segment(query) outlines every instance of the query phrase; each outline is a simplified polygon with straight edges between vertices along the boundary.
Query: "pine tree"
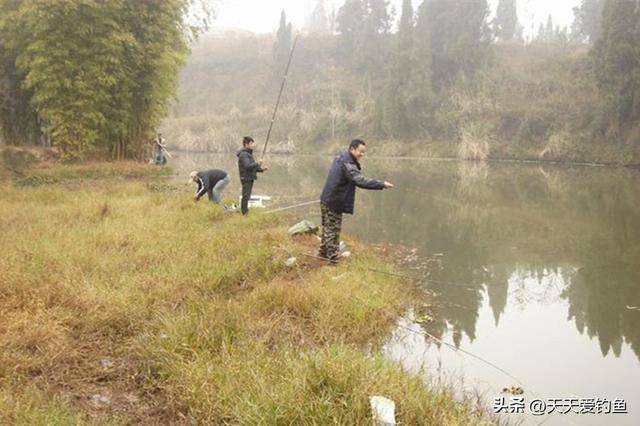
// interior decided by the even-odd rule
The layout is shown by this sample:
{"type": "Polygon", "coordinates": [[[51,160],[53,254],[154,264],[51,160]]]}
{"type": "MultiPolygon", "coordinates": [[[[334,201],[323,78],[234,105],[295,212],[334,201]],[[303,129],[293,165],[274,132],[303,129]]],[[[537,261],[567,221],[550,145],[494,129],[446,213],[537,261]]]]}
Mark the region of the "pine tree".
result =
{"type": "Polygon", "coordinates": [[[290,53],[292,45],[292,27],[291,23],[287,23],[285,10],[282,10],[281,14],[280,23],[276,38],[276,42],[274,50],[274,75],[279,76],[284,72],[290,53]]]}
{"type": "Polygon", "coordinates": [[[494,31],[499,40],[504,41],[512,41],[516,35],[516,32],[519,25],[518,21],[516,0],[500,0],[497,7],[496,16],[493,22],[494,31]]]}
{"type": "Polygon", "coordinates": [[[544,41],[547,42],[553,42],[555,37],[555,33],[553,21],[551,15],[548,15],[548,17],[546,25],[544,31],[544,41]]]}

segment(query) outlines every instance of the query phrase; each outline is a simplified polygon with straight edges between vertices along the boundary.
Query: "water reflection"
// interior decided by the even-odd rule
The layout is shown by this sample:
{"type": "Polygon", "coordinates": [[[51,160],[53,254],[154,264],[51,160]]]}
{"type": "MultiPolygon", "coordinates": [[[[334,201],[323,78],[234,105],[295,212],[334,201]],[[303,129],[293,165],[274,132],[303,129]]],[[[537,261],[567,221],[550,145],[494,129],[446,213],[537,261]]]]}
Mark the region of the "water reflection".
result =
{"type": "MultiPolygon", "coordinates": [[[[632,170],[552,167],[548,166],[367,159],[364,173],[394,182],[398,189],[381,193],[358,192],[355,217],[345,220],[345,230],[367,241],[400,243],[415,249],[423,260],[439,253],[441,268],[434,268],[429,278],[459,285],[429,285],[437,294],[437,308],[432,323],[421,325],[429,333],[458,347],[481,351],[484,355],[504,362],[556,397],[562,397],[563,382],[552,377],[565,377],[584,393],[620,392],[620,397],[640,398],[640,311],[629,309],[640,305],[640,173],[632,170]],[[518,345],[515,354],[510,347],[515,341],[518,345]],[[548,381],[541,378],[543,373],[549,375],[548,381]]],[[[258,182],[257,192],[274,196],[277,204],[288,205],[318,198],[331,157],[269,157],[273,169],[258,182]]],[[[185,173],[192,168],[220,165],[235,173],[235,158],[231,155],[222,157],[195,155],[181,158],[178,169],[185,173]]],[[[430,359],[419,354],[434,346],[426,342],[413,342],[404,358],[430,359]]],[[[298,210],[298,216],[315,216],[317,208],[298,210]]],[[[440,350],[438,362],[455,364],[440,350]]],[[[415,315],[434,311],[430,306],[415,315]]],[[[239,193],[238,181],[230,191],[239,193]]]]}
{"type": "Polygon", "coordinates": [[[469,284],[470,288],[438,287],[442,304],[442,324],[432,326],[431,331],[440,337],[451,325],[454,342],[458,345],[463,334],[473,341],[477,333],[475,324],[482,301],[486,296],[497,326],[506,306],[509,291],[514,293],[513,301],[523,309],[529,304],[543,305],[557,303],[563,298],[569,302],[568,320],[574,321],[577,330],[599,338],[603,354],[619,354],[621,344],[625,338],[640,360],[639,315],[626,307],[640,305],[640,188],[638,174],[627,170],[595,169],[546,169],[536,166],[480,165],[431,164],[429,169],[404,169],[394,177],[406,191],[391,193],[383,201],[363,193],[364,203],[372,203],[375,208],[364,211],[367,230],[356,221],[354,227],[369,239],[385,230],[393,240],[422,249],[424,254],[436,252],[444,253],[443,268],[432,278],[469,284]],[[400,220],[396,219],[396,209],[384,206],[392,205],[405,212],[400,220]]]}

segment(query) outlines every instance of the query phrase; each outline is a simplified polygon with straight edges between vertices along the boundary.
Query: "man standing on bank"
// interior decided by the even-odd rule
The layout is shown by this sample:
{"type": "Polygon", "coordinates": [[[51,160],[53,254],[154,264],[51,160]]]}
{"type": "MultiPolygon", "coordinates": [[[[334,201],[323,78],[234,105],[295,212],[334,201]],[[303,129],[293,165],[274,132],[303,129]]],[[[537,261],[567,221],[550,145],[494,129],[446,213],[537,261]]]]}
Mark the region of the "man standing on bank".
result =
{"type": "Polygon", "coordinates": [[[212,169],[199,172],[193,171],[190,175],[190,180],[195,183],[196,183],[197,187],[194,197],[194,201],[198,201],[207,192],[209,200],[217,204],[221,204],[221,195],[230,182],[230,177],[226,171],[218,169],[212,169]]]}
{"type": "Polygon", "coordinates": [[[164,165],[167,163],[166,152],[166,148],[165,141],[161,133],[158,133],[157,137],[154,141],[153,158],[154,164],[159,165],[164,165]]]}
{"type": "Polygon", "coordinates": [[[322,231],[322,237],[319,256],[329,260],[335,265],[339,256],[338,250],[343,214],[353,214],[354,208],[356,187],[372,190],[379,190],[395,187],[391,183],[375,179],[366,178],[362,175],[360,161],[364,158],[366,151],[366,145],[364,141],[356,139],[351,142],[348,150],[339,155],[333,162],[321,197],[322,231]]]}
{"type": "Polygon", "coordinates": [[[254,183],[257,179],[257,173],[261,173],[267,171],[268,167],[262,165],[262,161],[256,162],[253,156],[253,150],[255,146],[255,142],[252,137],[247,136],[243,138],[243,148],[237,152],[240,178],[242,185],[241,211],[243,215],[248,215],[248,204],[251,197],[252,188],[254,183]]]}

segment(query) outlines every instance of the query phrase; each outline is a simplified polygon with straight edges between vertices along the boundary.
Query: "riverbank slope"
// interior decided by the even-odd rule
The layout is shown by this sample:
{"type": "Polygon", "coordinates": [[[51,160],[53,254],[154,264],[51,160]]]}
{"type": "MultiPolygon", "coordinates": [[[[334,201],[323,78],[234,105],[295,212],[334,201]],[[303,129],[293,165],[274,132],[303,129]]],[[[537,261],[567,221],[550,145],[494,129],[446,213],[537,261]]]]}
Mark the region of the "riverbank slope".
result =
{"type": "Polygon", "coordinates": [[[377,350],[412,300],[406,284],[388,276],[368,272],[361,267],[393,268],[357,244],[354,257],[334,269],[299,255],[312,252],[315,241],[289,239],[287,217],[254,213],[247,218],[227,213],[208,203],[193,204],[188,188],[168,182],[165,170],[135,163],[64,165],[52,163],[5,169],[0,173],[0,312],[0,423],[47,424],[216,423],[234,424],[313,423],[366,424],[371,422],[368,396],[383,395],[396,400],[398,420],[405,424],[479,424],[484,416],[469,403],[457,403],[447,390],[427,388],[419,378],[408,376],[398,366],[384,359],[377,350]],[[284,262],[293,254],[299,258],[297,265],[289,269],[284,262]]]}

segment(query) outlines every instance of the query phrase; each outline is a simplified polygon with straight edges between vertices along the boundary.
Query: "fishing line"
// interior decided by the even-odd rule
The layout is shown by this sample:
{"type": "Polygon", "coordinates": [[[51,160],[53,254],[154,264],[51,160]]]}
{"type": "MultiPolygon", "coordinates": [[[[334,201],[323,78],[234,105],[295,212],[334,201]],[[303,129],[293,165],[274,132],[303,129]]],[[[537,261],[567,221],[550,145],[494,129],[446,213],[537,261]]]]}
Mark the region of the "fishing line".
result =
{"type": "Polygon", "coordinates": [[[421,335],[430,339],[455,351],[456,352],[460,352],[480,361],[502,373],[511,379],[515,381],[520,385],[524,387],[524,383],[516,377],[504,369],[497,365],[473,353],[450,344],[438,338],[427,332],[422,329],[418,331],[402,325],[397,326],[415,334],[421,335]]]}
{"type": "MultiPolygon", "coordinates": [[[[517,377],[498,365],[478,355],[448,343],[434,336],[426,331],[422,328],[418,331],[402,325],[398,323],[398,327],[415,334],[425,337],[442,345],[455,352],[461,353],[477,360],[498,371],[507,377],[513,380],[531,393],[534,398],[541,399],[538,393],[534,391],[532,387],[526,385],[517,377]]],[[[414,279],[406,275],[387,272],[365,267],[358,265],[354,265],[356,267],[374,272],[405,278],[414,279]]],[[[302,253],[301,255],[312,258],[319,259],[325,261],[329,261],[329,260],[321,257],[302,253]]],[[[292,255],[284,247],[279,247],[290,256],[292,255]]],[[[544,424],[549,418],[548,416],[547,418],[538,424],[544,424]]],[[[361,299],[356,296],[352,296],[356,299],[362,301],[361,299]]],[[[566,419],[571,423],[576,424],[569,419],[566,419]]],[[[533,417],[530,413],[526,413],[528,416],[533,417]]],[[[388,310],[387,313],[392,314],[388,310]]],[[[397,313],[393,313],[394,317],[397,313]]]]}
{"type": "MultiPolygon", "coordinates": [[[[376,273],[414,281],[431,283],[438,285],[443,285],[466,288],[472,290],[477,290],[481,286],[486,284],[475,285],[467,283],[461,283],[431,279],[426,277],[419,277],[385,271],[373,268],[366,267],[359,265],[353,265],[360,269],[376,273]]],[[[321,260],[325,262],[330,262],[332,260],[321,257],[304,253],[302,253],[303,256],[321,260]]],[[[492,284],[493,287],[508,285],[508,283],[504,284],[492,284]]]]}

